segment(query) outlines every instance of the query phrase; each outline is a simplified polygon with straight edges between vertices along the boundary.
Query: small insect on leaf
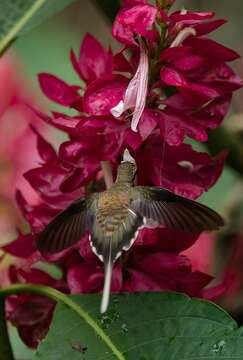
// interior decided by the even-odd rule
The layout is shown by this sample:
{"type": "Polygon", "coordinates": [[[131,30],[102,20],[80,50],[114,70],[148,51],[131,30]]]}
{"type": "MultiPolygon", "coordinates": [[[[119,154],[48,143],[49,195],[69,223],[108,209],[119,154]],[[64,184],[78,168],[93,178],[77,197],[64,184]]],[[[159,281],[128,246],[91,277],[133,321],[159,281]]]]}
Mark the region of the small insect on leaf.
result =
{"type": "Polygon", "coordinates": [[[71,348],[76,351],[82,354],[85,354],[88,349],[88,347],[84,345],[80,344],[82,343],[70,341],[71,348]]]}

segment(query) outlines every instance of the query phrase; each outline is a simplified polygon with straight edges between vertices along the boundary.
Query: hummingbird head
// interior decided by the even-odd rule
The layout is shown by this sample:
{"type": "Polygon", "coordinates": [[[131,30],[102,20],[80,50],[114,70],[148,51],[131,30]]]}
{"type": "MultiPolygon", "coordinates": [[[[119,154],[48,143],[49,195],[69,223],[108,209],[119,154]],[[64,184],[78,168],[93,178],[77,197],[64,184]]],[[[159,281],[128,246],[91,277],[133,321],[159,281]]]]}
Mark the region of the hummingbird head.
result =
{"type": "Polygon", "coordinates": [[[116,181],[119,182],[124,182],[133,183],[135,177],[137,172],[137,168],[135,160],[130,154],[128,150],[126,148],[123,155],[123,160],[121,163],[118,168],[117,179],[116,181]]]}

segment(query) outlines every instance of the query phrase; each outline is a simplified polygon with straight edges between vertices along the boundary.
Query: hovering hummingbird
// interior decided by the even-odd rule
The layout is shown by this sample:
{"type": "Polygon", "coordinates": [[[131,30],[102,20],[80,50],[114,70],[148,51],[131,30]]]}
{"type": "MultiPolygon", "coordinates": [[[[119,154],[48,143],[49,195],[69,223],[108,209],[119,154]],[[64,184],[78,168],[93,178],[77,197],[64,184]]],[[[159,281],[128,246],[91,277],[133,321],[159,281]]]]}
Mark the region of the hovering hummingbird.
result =
{"type": "Polygon", "coordinates": [[[156,227],[160,225],[173,229],[189,232],[200,232],[206,230],[215,230],[224,225],[223,219],[213,210],[197,202],[184,198],[162,188],[149,186],[134,186],[134,180],[137,170],[136,163],[127,150],[125,150],[123,160],[119,166],[116,181],[109,189],[102,192],[92,194],[85,198],[78,199],[55,217],[37,237],[37,246],[41,253],[54,253],[64,250],[79,241],[87,229],[90,233],[89,237],[92,250],[104,264],[105,279],[101,307],[101,313],[105,312],[108,307],[113,265],[123,252],[130,249],[134,242],[140,229],[144,227],[156,227]]]}

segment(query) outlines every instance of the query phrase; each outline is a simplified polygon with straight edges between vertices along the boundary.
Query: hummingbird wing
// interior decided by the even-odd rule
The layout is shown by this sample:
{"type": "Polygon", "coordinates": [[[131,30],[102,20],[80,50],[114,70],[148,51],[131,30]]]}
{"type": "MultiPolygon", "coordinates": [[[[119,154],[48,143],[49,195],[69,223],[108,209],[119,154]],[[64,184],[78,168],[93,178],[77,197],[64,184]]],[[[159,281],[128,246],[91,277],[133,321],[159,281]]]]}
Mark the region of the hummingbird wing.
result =
{"type": "Polygon", "coordinates": [[[77,200],[70,205],[63,211],[56,216],[37,237],[37,246],[38,250],[42,253],[56,253],[61,251],[71,246],[80,240],[85,231],[92,226],[94,215],[93,204],[96,194],[92,194],[91,198],[88,198],[88,200],[81,198],[77,200]]]}
{"type": "Polygon", "coordinates": [[[149,224],[151,220],[154,222],[154,226],[163,225],[169,228],[180,230],[187,232],[200,232],[206,230],[216,230],[225,224],[222,217],[213,210],[195,201],[184,198],[162,188],[154,187],[149,187],[137,186],[132,189],[132,197],[133,199],[131,204],[134,211],[139,213],[146,218],[146,223],[149,224]]]}

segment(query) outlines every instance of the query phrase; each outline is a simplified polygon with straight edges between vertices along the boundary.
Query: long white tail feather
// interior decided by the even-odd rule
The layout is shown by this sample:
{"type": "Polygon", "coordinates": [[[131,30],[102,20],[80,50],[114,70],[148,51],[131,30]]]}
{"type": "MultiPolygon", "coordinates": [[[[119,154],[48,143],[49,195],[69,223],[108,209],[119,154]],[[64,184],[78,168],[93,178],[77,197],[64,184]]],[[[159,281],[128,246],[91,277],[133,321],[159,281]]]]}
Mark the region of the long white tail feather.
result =
{"type": "Polygon", "coordinates": [[[100,310],[101,314],[102,313],[106,312],[109,304],[110,293],[111,283],[112,276],[113,262],[109,259],[108,263],[105,266],[105,276],[103,292],[100,310]]]}
{"type": "Polygon", "coordinates": [[[106,312],[109,304],[110,292],[112,275],[113,265],[113,260],[111,259],[112,249],[112,241],[110,238],[109,243],[109,253],[108,257],[107,262],[105,261],[104,267],[105,275],[103,293],[102,298],[100,311],[102,313],[106,312]]]}

